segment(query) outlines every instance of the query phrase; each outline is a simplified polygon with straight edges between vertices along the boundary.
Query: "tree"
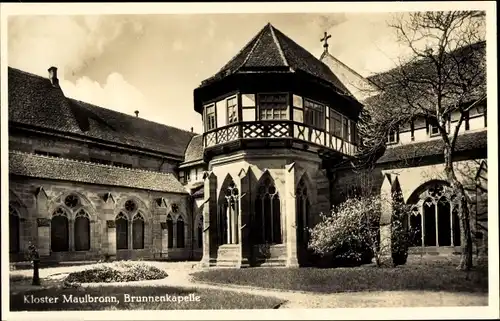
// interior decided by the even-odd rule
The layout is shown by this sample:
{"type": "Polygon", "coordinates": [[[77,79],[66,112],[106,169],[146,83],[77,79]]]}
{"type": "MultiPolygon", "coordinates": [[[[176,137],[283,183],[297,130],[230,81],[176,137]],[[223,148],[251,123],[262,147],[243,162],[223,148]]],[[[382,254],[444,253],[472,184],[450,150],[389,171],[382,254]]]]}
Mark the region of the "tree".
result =
{"type": "Polygon", "coordinates": [[[376,264],[380,265],[378,253],[380,253],[378,224],[380,217],[380,196],[372,196],[370,197],[352,197],[332,209],[331,213],[327,215],[321,214],[321,221],[313,228],[309,229],[310,235],[309,248],[321,256],[331,257],[334,264],[339,265],[357,265],[370,262],[373,256],[375,256],[376,264]]]}
{"type": "Polygon", "coordinates": [[[405,61],[401,59],[393,70],[371,78],[379,88],[377,94],[367,99],[359,120],[358,127],[362,141],[358,157],[360,163],[373,163],[384,153],[389,133],[418,118],[424,118],[437,129],[443,146],[444,168],[446,179],[456,196],[459,211],[462,249],[460,269],[470,269],[472,265],[472,240],[469,213],[464,187],[457,177],[454,166],[455,149],[460,129],[470,110],[486,101],[484,22],[485,12],[467,11],[455,11],[451,12],[416,12],[397,18],[391,26],[395,31],[400,42],[411,51],[411,58],[405,61]],[[451,128],[450,123],[453,116],[458,118],[455,128],[451,128]]]}

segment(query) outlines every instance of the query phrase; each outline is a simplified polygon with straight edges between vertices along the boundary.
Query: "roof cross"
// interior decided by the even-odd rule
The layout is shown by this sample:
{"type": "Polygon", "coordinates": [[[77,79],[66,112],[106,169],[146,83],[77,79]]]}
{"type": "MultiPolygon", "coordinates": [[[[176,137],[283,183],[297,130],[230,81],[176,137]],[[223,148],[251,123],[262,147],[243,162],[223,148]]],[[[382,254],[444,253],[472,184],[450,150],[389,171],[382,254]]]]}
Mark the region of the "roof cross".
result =
{"type": "Polygon", "coordinates": [[[324,42],[323,46],[325,49],[325,51],[328,51],[328,39],[332,37],[331,36],[330,34],[329,36],[325,30],[323,38],[319,40],[322,42],[324,42]]]}

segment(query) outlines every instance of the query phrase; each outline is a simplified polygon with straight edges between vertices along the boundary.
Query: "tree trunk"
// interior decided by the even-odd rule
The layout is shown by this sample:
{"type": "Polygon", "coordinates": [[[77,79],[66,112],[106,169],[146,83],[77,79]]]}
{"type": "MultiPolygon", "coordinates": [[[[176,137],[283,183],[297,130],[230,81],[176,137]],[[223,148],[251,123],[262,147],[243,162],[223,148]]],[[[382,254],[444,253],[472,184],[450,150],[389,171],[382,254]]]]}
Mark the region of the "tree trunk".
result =
{"type": "Polygon", "coordinates": [[[447,180],[451,187],[456,197],[456,205],[459,205],[458,210],[460,230],[461,246],[461,260],[458,269],[463,270],[470,270],[473,264],[472,259],[473,253],[472,244],[472,240],[469,209],[463,184],[458,180],[454,172],[451,147],[446,146],[444,151],[445,167],[445,172],[447,180]]]}

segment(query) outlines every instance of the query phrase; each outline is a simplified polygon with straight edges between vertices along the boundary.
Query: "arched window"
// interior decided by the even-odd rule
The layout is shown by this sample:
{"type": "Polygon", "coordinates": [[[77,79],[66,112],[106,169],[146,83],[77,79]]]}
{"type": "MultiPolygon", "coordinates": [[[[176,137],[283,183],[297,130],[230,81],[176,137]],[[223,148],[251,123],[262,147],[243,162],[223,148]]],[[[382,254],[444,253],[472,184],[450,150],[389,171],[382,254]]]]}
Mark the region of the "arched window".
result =
{"type": "Polygon", "coordinates": [[[419,238],[423,240],[423,246],[460,246],[460,232],[456,205],[452,205],[454,196],[449,188],[445,183],[439,182],[433,182],[428,185],[427,184],[417,189],[420,193],[415,193],[410,197],[408,203],[414,204],[412,214],[409,222],[410,230],[413,234],[413,246],[422,246],[422,242],[419,238]],[[419,230],[414,234],[414,229],[419,230]]]}
{"type": "Polygon", "coordinates": [[[65,198],[64,203],[68,208],[73,209],[77,207],[80,203],[79,199],[76,195],[70,194],[65,198]]]}
{"type": "Polygon", "coordinates": [[[69,251],[69,223],[67,214],[62,208],[58,208],[53,214],[51,222],[51,250],[54,252],[58,252],[69,251]]]}
{"type": "Polygon", "coordinates": [[[451,213],[450,204],[446,197],[441,197],[437,203],[438,232],[438,246],[450,246],[452,241],[451,238],[452,231],[451,228],[451,213]]]}
{"type": "Polygon", "coordinates": [[[226,182],[223,186],[219,198],[218,232],[219,245],[226,244],[238,244],[238,222],[239,208],[238,204],[239,198],[239,191],[231,177],[229,175],[226,182]]]}
{"type": "Polygon", "coordinates": [[[436,246],[436,207],[432,199],[429,198],[424,201],[423,209],[424,213],[424,230],[425,228],[424,240],[425,246],[436,246]]]}
{"type": "Polygon", "coordinates": [[[18,211],[16,208],[9,204],[9,253],[18,253],[20,250],[20,216],[18,211]]]}
{"type": "Polygon", "coordinates": [[[279,244],[282,242],[281,237],[280,198],[274,183],[270,177],[266,177],[259,186],[255,204],[255,215],[254,219],[255,225],[254,229],[257,243],[262,243],[279,244]]]}
{"type": "Polygon", "coordinates": [[[169,213],[169,215],[167,217],[167,226],[168,244],[168,248],[173,248],[173,242],[174,238],[173,237],[173,222],[172,218],[169,213]]]}
{"type": "Polygon", "coordinates": [[[200,215],[197,226],[197,242],[198,248],[202,248],[203,246],[203,215],[200,215]]]}
{"type": "Polygon", "coordinates": [[[176,223],[176,231],[177,239],[176,237],[177,243],[177,248],[184,248],[185,246],[185,240],[184,225],[185,227],[184,221],[181,216],[179,216],[176,223]]]}
{"type": "Polygon", "coordinates": [[[86,251],[90,250],[90,217],[85,211],[81,210],[75,215],[74,229],[75,251],[86,251]]]}
{"type": "Polygon", "coordinates": [[[117,216],[115,220],[116,226],[116,243],[117,249],[128,249],[128,219],[127,215],[122,212],[120,212],[117,216]]]}
{"type": "Polygon", "coordinates": [[[307,245],[308,239],[308,230],[307,232],[310,205],[310,201],[308,197],[308,191],[304,179],[301,179],[297,187],[296,192],[296,204],[297,226],[297,242],[302,245],[307,245]]]}
{"type": "Polygon", "coordinates": [[[144,219],[142,215],[138,213],[134,216],[132,226],[132,231],[133,249],[144,249],[144,219]]]}

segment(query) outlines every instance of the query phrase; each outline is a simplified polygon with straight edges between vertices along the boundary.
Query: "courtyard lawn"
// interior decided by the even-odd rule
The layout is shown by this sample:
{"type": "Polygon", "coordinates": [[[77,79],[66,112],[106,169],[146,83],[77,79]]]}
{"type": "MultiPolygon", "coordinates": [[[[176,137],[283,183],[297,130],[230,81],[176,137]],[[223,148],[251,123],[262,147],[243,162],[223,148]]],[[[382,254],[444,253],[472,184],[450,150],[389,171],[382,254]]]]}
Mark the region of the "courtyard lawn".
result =
{"type": "Polygon", "coordinates": [[[10,296],[10,311],[48,311],[71,310],[172,310],[195,309],[272,309],[285,301],[279,299],[245,294],[240,294],[229,291],[202,289],[191,289],[163,286],[100,286],[102,287],[79,288],[65,288],[51,287],[38,290],[21,291],[15,292],[10,296]],[[194,301],[180,302],[125,302],[125,293],[134,296],[164,296],[168,294],[172,296],[199,296],[199,302],[194,301]],[[72,295],[82,297],[86,295],[105,297],[115,297],[120,303],[80,303],[62,302],[65,294],[66,298],[72,295]],[[25,302],[25,297],[30,301],[31,296],[39,298],[47,296],[59,298],[59,304],[33,304],[25,302]]]}
{"type": "Polygon", "coordinates": [[[229,284],[286,290],[326,293],[357,292],[366,291],[439,291],[463,293],[488,293],[488,278],[487,267],[479,267],[467,273],[456,269],[455,265],[424,264],[420,265],[407,265],[394,268],[378,268],[374,266],[366,266],[351,268],[335,268],[329,269],[307,268],[294,269],[286,268],[258,268],[215,270],[193,273],[194,281],[222,284],[229,284]]]}

